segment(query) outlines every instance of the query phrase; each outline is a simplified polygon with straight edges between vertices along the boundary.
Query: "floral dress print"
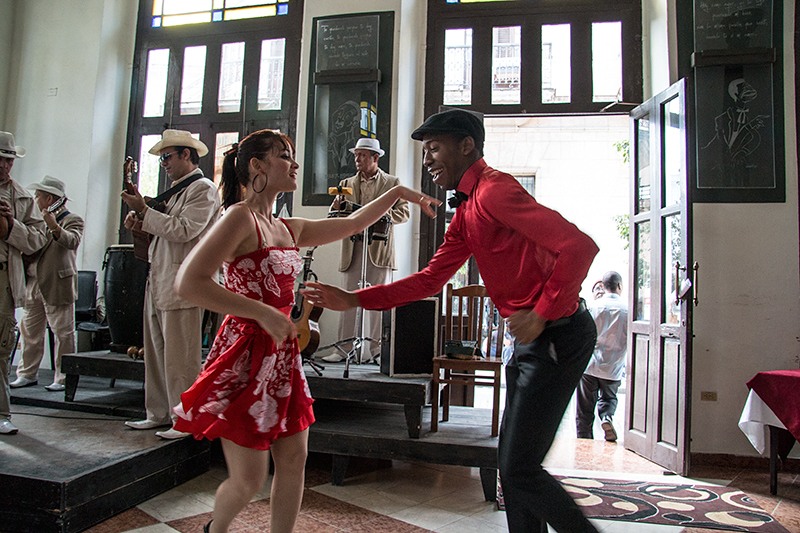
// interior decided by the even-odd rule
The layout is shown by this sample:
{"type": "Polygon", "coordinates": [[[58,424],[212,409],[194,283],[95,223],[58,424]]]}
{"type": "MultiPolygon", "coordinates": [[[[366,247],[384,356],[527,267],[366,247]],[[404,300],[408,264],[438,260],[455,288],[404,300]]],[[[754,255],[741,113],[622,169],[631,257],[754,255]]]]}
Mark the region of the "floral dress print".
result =
{"type": "MultiPolygon", "coordinates": [[[[263,450],[268,449],[274,440],[301,432],[314,422],[311,397],[302,366],[302,360],[296,339],[276,347],[270,336],[253,320],[228,315],[221,326],[200,375],[190,389],[181,395],[181,404],[173,409],[179,418],[174,425],[175,430],[192,433],[196,439],[226,438],[243,447],[263,450]]],[[[256,222],[259,245],[257,250],[223,265],[226,289],[275,307],[288,316],[294,303],[294,281],[301,269],[302,261],[297,247],[263,247],[260,230],[256,222]]]]}

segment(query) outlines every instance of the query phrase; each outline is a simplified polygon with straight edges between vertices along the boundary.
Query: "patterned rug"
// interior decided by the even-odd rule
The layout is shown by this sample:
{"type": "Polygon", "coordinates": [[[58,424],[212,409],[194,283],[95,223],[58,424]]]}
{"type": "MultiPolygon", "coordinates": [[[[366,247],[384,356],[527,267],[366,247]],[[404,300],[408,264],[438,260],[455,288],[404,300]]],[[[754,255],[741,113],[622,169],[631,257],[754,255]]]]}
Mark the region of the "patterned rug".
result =
{"type": "Polygon", "coordinates": [[[789,533],[786,529],[745,494],[737,488],[707,485],[675,484],[634,481],[595,479],[555,476],[581,507],[585,514],[591,518],[703,528],[728,531],[767,533],[789,533]]]}

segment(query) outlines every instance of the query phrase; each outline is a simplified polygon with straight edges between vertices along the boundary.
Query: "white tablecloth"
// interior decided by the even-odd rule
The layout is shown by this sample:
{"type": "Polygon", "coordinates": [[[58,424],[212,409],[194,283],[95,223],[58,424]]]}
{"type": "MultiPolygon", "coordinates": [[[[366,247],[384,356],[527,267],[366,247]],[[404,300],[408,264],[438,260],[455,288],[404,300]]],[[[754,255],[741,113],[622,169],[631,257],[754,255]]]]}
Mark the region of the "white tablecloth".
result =
{"type": "Polygon", "coordinates": [[[751,443],[758,452],[763,455],[767,452],[767,444],[769,441],[769,430],[767,426],[773,426],[786,429],[784,425],[777,417],[774,413],[763,401],[755,391],[751,389],[738,424],[751,443]]]}

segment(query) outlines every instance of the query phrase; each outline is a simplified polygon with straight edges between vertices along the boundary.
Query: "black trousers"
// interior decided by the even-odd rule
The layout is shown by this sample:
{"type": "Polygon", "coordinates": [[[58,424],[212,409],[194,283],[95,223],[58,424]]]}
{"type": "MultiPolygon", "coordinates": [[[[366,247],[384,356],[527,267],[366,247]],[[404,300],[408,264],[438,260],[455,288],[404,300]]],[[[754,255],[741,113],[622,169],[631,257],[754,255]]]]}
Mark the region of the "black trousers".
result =
{"type": "Polygon", "coordinates": [[[498,444],[498,462],[510,533],[535,532],[547,531],[545,523],[549,524],[560,533],[597,533],[596,529],[584,516],[578,506],[560,484],[540,466],[552,443],[572,395],[587,365],[596,341],[596,328],[591,316],[586,310],[577,312],[566,324],[548,327],[533,343],[515,346],[515,353],[506,368],[507,385],[506,404],[498,444]]]}
{"type": "Polygon", "coordinates": [[[576,422],[577,438],[593,439],[594,410],[596,406],[600,420],[607,418],[612,419],[618,405],[617,394],[621,381],[617,380],[610,380],[584,374],[577,389],[576,422]]]}

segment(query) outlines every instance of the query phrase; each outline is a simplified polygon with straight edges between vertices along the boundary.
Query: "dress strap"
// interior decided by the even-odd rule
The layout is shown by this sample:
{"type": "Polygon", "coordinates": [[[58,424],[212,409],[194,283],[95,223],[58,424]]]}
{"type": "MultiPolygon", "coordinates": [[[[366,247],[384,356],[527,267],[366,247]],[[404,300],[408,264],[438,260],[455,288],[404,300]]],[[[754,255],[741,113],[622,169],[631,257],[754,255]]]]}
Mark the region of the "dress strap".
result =
{"type": "Polygon", "coordinates": [[[250,212],[253,217],[257,234],[258,238],[258,248],[259,250],[263,247],[263,243],[261,231],[258,222],[255,212],[251,209],[250,212]]]}
{"type": "Polygon", "coordinates": [[[296,243],[295,237],[290,227],[283,218],[279,218],[283,223],[286,227],[289,232],[292,239],[292,242],[295,247],[297,246],[296,243]]]}

